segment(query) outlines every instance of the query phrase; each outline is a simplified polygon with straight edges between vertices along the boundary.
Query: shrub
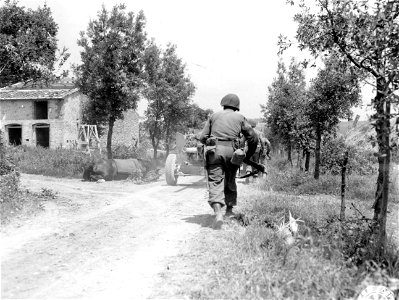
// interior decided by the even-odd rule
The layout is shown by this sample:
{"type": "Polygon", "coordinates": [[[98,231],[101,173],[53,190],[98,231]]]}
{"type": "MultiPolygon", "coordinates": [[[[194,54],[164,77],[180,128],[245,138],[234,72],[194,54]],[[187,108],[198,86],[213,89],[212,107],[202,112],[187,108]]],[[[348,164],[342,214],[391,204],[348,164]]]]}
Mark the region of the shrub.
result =
{"type": "Polygon", "coordinates": [[[138,159],[146,159],[146,156],[148,145],[144,144],[140,144],[137,146],[131,145],[115,144],[112,149],[113,157],[113,158],[118,159],[133,159],[131,158],[138,159]]]}
{"type": "Polygon", "coordinates": [[[361,144],[353,145],[348,145],[341,136],[340,138],[328,139],[323,143],[320,165],[321,171],[324,173],[330,173],[334,175],[340,175],[343,161],[344,152],[348,150],[349,156],[347,167],[347,173],[349,174],[353,173],[361,175],[370,175],[376,173],[378,167],[376,158],[371,150],[361,146],[361,144]]]}
{"type": "Polygon", "coordinates": [[[7,218],[9,212],[20,208],[20,189],[19,191],[20,176],[19,172],[17,168],[12,160],[6,152],[4,145],[0,142],[0,153],[1,157],[0,164],[0,197],[1,219],[3,224],[7,218]]]}
{"type": "MultiPolygon", "coordinates": [[[[271,163],[268,168],[268,175],[261,181],[259,183],[262,189],[271,190],[287,193],[311,195],[324,194],[340,196],[341,182],[341,177],[330,173],[325,174],[316,181],[311,173],[307,173],[291,167],[280,160],[271,163]]],[[[368,175],[360,175],[356,173],[353,173],[347,176],[346,191],[347,198],[357,199],[361,200],[372,201],[374,198],[376,178],[376,174],[368,175]]]]}
{"type": "Polygon", "coordinates": [[[19,190],[19,172],[16,170],[12,170],[5,174],[1,174],[0,177],[0,202],[1,204],[6,203],[12,202],[12,201],[16,196],[19,190]]]}
{"type": "Polygon", "coordinates": [[[16,147],[10,147],[9,152],[15,163],[19,168],[21,172],[51,176],[62,177],[80,177],[83,172],[85,167],[101,156],[98,154],[89,155],[80,151],[69,149],[52,149],[37,147],[18,146],[16,147]]]}

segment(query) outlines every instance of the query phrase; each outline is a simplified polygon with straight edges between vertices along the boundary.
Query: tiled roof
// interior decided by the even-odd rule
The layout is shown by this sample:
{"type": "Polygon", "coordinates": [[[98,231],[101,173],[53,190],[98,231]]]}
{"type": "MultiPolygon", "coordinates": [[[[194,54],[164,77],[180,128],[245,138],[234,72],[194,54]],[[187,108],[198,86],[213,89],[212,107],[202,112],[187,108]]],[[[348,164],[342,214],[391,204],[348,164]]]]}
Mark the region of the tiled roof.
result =
{"type": "Polygon", "coordinates": [[[34,89],[30,90],[12,89],[0,89],[0,100],[19,100],[48,99],[62,99],[69,95],[78,91],[77,87],[72,89],[34,89]]]}

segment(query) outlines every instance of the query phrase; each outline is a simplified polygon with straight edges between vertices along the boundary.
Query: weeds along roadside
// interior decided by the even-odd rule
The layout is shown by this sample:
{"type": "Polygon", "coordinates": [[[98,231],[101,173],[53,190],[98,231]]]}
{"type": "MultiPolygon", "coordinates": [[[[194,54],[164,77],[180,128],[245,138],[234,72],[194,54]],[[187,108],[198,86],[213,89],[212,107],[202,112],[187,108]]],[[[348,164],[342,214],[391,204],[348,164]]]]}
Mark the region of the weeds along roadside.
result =
{"type": "Polygon", "coordinates": [[[15,217],[21,214],[31,215],[43,209],[43,201],[54,199],[58,196],[53,191],[44,188],[38,193],[31,192],[28,190],[24,190],[20,188],[20,172],[8,154],[2,157],[0,164],[0,210],[1,224],[4,225],[6,224],[15,217]]]}
{"type": "MultiPolygon", "coordinates": [[[[92,151],[90,155],[84,152],[71,149],[60,148],[54,149],[39,147],[16,146],[16,147],[10,146],[6,148],[6,153],[22,173],[34,174],[38,174],[47,176],[81,178],[85,168],[97,160],[102,158],[106,158],[106,153],[104,152],[92,151]]],[[[138,158],[145,158],[141,156],[146,153],[145,149],[138,148],[115,144],[113,147],[113,157],[117,159],[138,158]]]]}
{"type": "Polygon", "coordinates": [[[373,201],[375,178],[353,174],[349,175],[347,217],[345,222],[339,222],[340,201],[339,197],[340,177],[324,174],[317,183],[308,175],[290,168],[278,169],[272,165],[266,178],[260,179],[255,183],[240,187],[239,211],[237,218],[239,225],[235,222],[228,223],[226,230],[219,233],[217,238],[204,237],[196,250],[207,254],[198,259],[206,270],[206,274],[198,274],[197,278],[204,278],[203,282],[191,287],[189,293],[192,298],[253,299],[355,299],[363,289],[370,285],[382,285],[390,288],[398,298],[399,286],[399,254],[397,249],[390,245],[383,257],[375,257],[370,239],[372,233],[370,228],[371,208],[373,201]],[[297,219],[301,219],[298,232],[294,235],[287,228],[290,213],[297,219]]]}

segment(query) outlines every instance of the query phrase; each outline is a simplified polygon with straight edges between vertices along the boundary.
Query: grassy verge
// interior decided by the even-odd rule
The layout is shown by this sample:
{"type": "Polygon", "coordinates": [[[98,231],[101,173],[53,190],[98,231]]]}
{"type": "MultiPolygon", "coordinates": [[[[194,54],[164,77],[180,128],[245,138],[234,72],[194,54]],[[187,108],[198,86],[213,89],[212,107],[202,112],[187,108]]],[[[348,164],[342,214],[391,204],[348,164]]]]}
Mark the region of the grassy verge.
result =
{"type": "Polygon", "coordinates": [[[19,146],[17,147],[11,147],[7,149],[9,155],[21,172],[25,173],[59,177],[81,177],[85,167],[101,156],[98,153],[90,156],[87,154],[80,151],[76,151],[68,149],[50,149],[39,147],[31,147],[19,146]]]}
{"type": "Polygon", "coordinates": [[[288,170],[286,174],[272,169],[269,176],[249,185],[241,186],[239,191],[240,197],[237,218],[227,223],[222,231],[204,230],[179,257],[171,259],[168,263],[168,269],[162,274],[165,293],[156,296],[163,298],[186,297],[194,299],[356,299],[360,292],[370,285],[382,285],[391,289],[398,298],[399,291],[399,254],[397,249],[390,245],[382,256],[376,258],[373,246],[370,242],[372,233],[370,219],[372,215],[371,205],[373,192],[367,185],[375,178],[356,176],[348,188],[348,206],[345,223],[338,220],[340,202],[335,186],[340,178],[324,177],[318,182],[314,182],[311,177],[288,170]],[[303,220],[299,224],[299,231],[295,234],[290,233],[283,224],[287,224],[290,212],[294,218],[303,220]],[[270,179],[271,174],[278,175],[270,179]]]}
{"type": "Polygon", "coordinates": [[[33,193],[27,190],[22,190],[20,187],[20,174],[18,169],[10,158],[9,156],[3,156],[0,162],[0,216],[2,225],[6,224],[15,217],[21,215],[32,215],[42,209],[42,202],[51,199],[53,199],[57,196],[50,190],[44,189],[39,193],[33,193]]]}
{"type": "MultiPolygon", "coordinates": [[[[6,150],[7,154],[22,173],[37,174],[48,176],[81,178],[85,168],[100,158],[107,158],[106,153],[100,153],[94,150],[90,155],[84,152],[70,149],[51,149],[39,147],[34,147],[19,146],[15,147],[7,147],[6,150]]],[[[118,159],[140,158],[147,159],[146,154],[146,149],[142,148],[137,148],[120,145],[114,145],[113,150],[113,158],[118,159]]]]}

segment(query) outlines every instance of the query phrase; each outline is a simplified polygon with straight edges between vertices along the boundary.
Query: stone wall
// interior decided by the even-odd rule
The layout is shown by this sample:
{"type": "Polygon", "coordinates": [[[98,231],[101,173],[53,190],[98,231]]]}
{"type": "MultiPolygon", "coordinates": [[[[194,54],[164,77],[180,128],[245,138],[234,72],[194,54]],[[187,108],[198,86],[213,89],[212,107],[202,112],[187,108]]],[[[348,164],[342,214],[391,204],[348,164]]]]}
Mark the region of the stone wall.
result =
{"type": "MultiPolygon", "coordinates": [[[[32,120],[34,117],[34,104],[35,100],[1,100],[0,107],[0,119],[4,121],[5,120],[32,120]]],[[[48,102],[48,119],[55,119],[59,118],[59,112],[62,105],[62,100],[40,100],[48,102]]]]}
{"type": "MultiPolygon", "coordinates": [[[[112,144],[115,145],[121,145],[132,146],[139,142],[139,117],[138,113],[134,110],[130,110],[124,113],[124,120],[116,120],[113,131],[112,144]]],[[[105,148],[107,141],[108,127],[104,132],[100,139],[101,147],[105,148]]]]}
{"type": "Polygon", "coordinates": [[[84,95],[80,93],[75,93],[66,97],[65,98],[62,107],[59,114],[58,118],[64,120],[64,121],[77,122],[81,120],[82,116],[82,103],[87,100],[87,96],[84,95]]]}

